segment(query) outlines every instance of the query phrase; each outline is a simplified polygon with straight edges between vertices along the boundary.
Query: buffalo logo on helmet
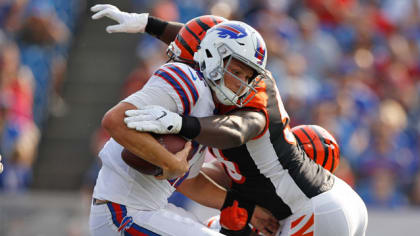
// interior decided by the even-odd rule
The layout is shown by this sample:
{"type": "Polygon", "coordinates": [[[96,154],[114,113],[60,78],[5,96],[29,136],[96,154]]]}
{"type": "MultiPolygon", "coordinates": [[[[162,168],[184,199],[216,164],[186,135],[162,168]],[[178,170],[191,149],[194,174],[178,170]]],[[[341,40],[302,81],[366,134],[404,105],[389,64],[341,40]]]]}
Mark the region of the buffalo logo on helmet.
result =
{"type": "Polygon", "coordinates": [[[248,35],[245,29],[241,26],[237,24],[224,24],[216,27],[215,30],[219,31],[218,35],[219,35],[220,38],[225,38],[229,37],[231,39],[237,39],[242,38],[248,35]]]}

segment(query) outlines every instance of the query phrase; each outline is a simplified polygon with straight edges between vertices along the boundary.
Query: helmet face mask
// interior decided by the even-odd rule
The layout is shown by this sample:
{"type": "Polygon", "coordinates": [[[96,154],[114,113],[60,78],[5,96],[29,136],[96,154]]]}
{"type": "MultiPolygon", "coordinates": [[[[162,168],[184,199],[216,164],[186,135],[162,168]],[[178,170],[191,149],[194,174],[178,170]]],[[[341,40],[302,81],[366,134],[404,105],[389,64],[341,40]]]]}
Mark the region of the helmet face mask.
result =
{"type": "Polygon", "coordinates": [[[179,55],[181,55],[181,50],[173,40],[169,45],[166,51],[167,55],[170,60],[183,62],[192,63],[193,63],[193,60],[190,60],[185,58],[181,58],[179,55]]]}
{"type": "Polygon", "coordinates": [[[219,102],[225,105],[234,105],[240,107],[244,106],[251,99],[247,96],[251,93],[255,95],[256,91],[256,87],[261,80],[266,77],[265,66],[267,60],[265,43],[257,31],[248,25],[242,22],[232,21],[228,21],[218,24],[210,29],[202,41],[198,50],[194,55],[194,59],[199,65],[200,70],[203,74],[207,82],[214,92],[219,102]],[[242,63],[255,71],[253,78],[247,83],[228,71],[232,58],[242,63]],[[225,78],[226,73],[237,79],[241,82],[241,88],[235,92],[226,87],[225,78]]]}
{"type": "MultiPolygon", "coordinates": [[[[256,78],[257,72],[253,70],[252,78],[247,81],[245,81],[230,71],[229,72],[229,67],[234,59],[245,65],[233,52],[231,55],[226,58],[221,58],[223,67],[218,67],[210,73],[210,76],[219,77],[214,79],[206,80],[209,85],[213,90],[219,102],[225,105],[235,105],[241,107],[246,104],[246,102],[252,99],[248,96],[252,93],[254,97],[257,92],[256,88],[261,79],[256,78]],[[240,82],[240,87],[234,91],[233,91],[227,87],[225,80],[227,76],[228,76],[240,82]]],[[[219,49],[223,47],[222,45],[219,49]]]]}

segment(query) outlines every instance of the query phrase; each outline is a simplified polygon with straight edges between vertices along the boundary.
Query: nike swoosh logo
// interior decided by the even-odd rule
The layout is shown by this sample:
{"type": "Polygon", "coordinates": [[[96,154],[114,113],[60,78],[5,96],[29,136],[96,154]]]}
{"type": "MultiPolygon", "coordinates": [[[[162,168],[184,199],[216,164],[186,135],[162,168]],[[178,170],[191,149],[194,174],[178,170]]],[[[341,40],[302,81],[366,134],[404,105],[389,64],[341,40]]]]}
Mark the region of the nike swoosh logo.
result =
{"type": "Polygon", "coordinates": [[[158,120],[166,116],[167,114],[167,112],[165,111],[161,111],[164,113],[162,115],[155,119],[158,120]]]}
{"type": "Polygon", "coordinates": [[[190,69],[188,69],[190,73],[190,74],[194,81],[198,79],[195,77],[190,69]]]}

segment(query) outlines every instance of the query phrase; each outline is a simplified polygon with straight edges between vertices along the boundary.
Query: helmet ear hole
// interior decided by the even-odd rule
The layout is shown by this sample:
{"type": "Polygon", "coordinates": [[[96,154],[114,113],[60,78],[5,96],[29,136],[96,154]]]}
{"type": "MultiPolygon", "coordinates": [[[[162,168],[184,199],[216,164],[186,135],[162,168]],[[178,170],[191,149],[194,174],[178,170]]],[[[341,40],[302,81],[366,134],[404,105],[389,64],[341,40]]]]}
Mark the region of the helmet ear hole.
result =
{"type": "Polygon", "coordinates": [[[200,68],[201,71],[204,71],[206,68],[206,63],[204,62],[202,62],[200,68]]]}
{"type": "Polygon", "coordinates": [[[208,58],[212,58],[213,57],[211,53],[207,48],[206,51],[206,55],[208,58]]]}

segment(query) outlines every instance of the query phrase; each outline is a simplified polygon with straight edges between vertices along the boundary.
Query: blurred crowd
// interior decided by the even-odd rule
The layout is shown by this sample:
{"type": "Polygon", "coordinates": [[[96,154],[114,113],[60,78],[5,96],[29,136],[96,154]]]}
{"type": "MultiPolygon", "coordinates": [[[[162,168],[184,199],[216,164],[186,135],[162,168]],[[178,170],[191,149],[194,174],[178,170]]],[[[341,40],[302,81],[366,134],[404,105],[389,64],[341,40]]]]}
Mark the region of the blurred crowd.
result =
{"type": "MultiPolygon", "coordinates": [[[[308,124],[318,124],[330,131],[338,140],[341,150],[341,162],[336,174],[350,184],[361,196],[369,207],[393,208],[420,205],[420,14],[420,0],[306,0],[302,1],[286,0],[224,0],[214,1],[198,0],[164,0],[146,4],[142,1],[133,1],[138,3],[138,8],[132,11],[141,12],[150,9],[151,14],[167,20],[185,22],[194,17],[205,14],[219,15],[229,19],[245,21],[256,28],[265,39],[268,49],[268,69],[273,73],[285,106],[291,118],[291,125],[308,124]]],[[[133,71],[127,80],[122,96],[126,96],[140,87],[156,67],[167,60],[165,52],[167,46],[151,37],[143,37],[138,46],[139,65],[133,71]]]]}
{"type": "MultiPolygon", "coordinates": [[[[263,35],[268,47],[268,68],[273,74],[293,126],[301,124],[318,124],[330,131],[338,140],[341,150],[341,161],[337,174],[357,190],[369,207],[381,207],[390,208],[420,205],[420,0],[220,0],[216,1],[200,0],[166,0],[154,1],[132,0],[133,12],[150,11],[151,15],[174,21],[186,22],[193,17],[205,14],[219,15],[229,19],[242,20],[253,26],[263,35]]],[[[67,58],[81,10],[85,10],[84,0],[0,0],[0,151],[5,162],[5,173],[0,176],[0,189],[7,190],[25,189],[29,180],[42,128],[50,115],[59,116],[66,112],[66,106],[60,92],[65,76],[67,58]]],[[[156,68],[167,60],[164,44],[148,35],[140,38],[137,50],[139,62],[126,80],[121,96],[125,97],[140,88],[156,68]]],[[[100,148],[107,135],[100,130],[94,136],[94,150],[100,148]]],[[[97,169],[91,172],[93,180],[97,169]]]]}
{"type": "Polygon", "coordinates": [[[66,105],[61,95],[61,86],[65,77],[66,65],[69,51],[81,10],[85,9],[83,0],[0,0],[0,153],[3,157],[5,168],[4,173],[0,175],[0,190],[12,192],[25,190],[30,183],[33,163],[36,159],[37,150],[42,130],[50,115],[59,116],[66,112],[66,105]]]}

